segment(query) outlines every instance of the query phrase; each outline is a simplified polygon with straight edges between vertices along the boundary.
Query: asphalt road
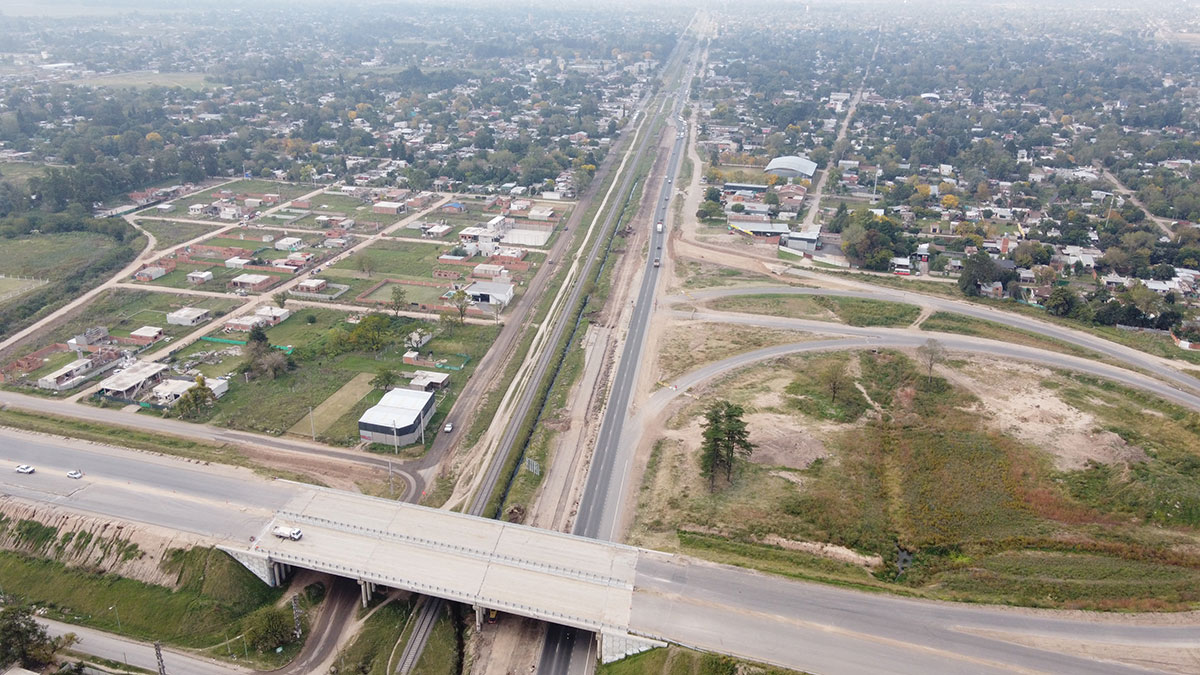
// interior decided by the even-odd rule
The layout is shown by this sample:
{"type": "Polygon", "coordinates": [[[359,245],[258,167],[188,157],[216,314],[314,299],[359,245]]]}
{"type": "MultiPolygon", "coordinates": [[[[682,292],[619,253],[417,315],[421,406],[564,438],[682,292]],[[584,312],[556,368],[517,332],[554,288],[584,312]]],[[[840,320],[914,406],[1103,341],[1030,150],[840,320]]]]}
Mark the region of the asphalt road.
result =
{"type": "MultiPolygon", "coordinates": [[[[81,640],[72,650],[116,662],[144,669],[151,672],[157,672],[157,660],[152,645],[147,644],[102,631],[39,618],[39,623],[43,624],[50,635],[56,637],[72,632],[81,640]]],[[[254,672],[247,669],[177,651],[164,646],[163,660],[169,675],[224,675],[254,672]]]]}
{"type": "Polygon", "coordinates": [[[263,522],[293,494],[295,489],[257,477],[250,470],[199,463],[147,453],[124,451],[82,442],[0,429],[0,494],[56,505],[69,509],[189,532],[218,541],[243,541],[260,531],[263,522]],[[37,471],[33,474],[17,474],[14,469],[17,464],[31,464],[37,471]],[[83,479],[69,479],[65,473],[77,469],[83,472],[83,479]]]}
{"type": "Polygon", "coordinates": [[[688,646],[723,652],[810,672],[872,675],[879,673],[925,674],[930,673],[1144,673],[1143,668],[1061,652],[1035,649],[970,633],[974,631],[1003,632],[1010,639],[1031,635],[1061,639],[1078,645],[1087,643],[1196,649],[1200,644],[1196,625],[1136,626],[1046,613],[914,600],[787,580],[743,570],[656,554],[642,556],[638,566],[632,621],[634,631],[646,635],[668,635],[688,646]]]}

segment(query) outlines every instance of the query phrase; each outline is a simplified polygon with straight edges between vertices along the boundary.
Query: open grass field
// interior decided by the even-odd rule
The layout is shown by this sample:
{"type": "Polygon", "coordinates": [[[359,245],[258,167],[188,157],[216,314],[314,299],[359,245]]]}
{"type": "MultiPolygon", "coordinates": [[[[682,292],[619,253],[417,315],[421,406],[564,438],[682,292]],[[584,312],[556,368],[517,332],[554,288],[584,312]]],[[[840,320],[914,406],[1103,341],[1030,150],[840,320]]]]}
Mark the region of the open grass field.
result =
{"type": "Polygon", "coordinates": [[[11,239],[0,239],[0,274],[8,276],[22,276],[53,281],[61,279],[112,251],[117,246],[112,239],[102,235],[84,232],[70,232],[19,237],[11,239]]]}
{"type": "Polygon", "coordinates": [[[687,290],[732,286],[742,286],[757,283],[770,283],[772,279],[768,276],[713,264],[691,261],[681,261],[677,267],[677,273],[682,281],[682,287],[687,290]]]}
{"type": "Polygon", "coordinates": [[[0,162],[0,180],[6,180],[19,186],[24,186],[30,177],[40,176],[44,174],[45,170],[45,166],[39,163],[27,162],[0,162]]]}
{"type": "Polygon", "coordinates": [[[920,314],[920,309],[914,305],[876,300],[827,296],[797,296],[782,294],[765,294],[722,298],[710,303],[717,310],[839,322],[855,326],[903,326],[911,324],[920,314]]]}
{"type": "MultiPolygon", "coordinates": [[[[437,264],[438,256],[451,248],[453,244],[421,244],[413,242],[382,241],[355,253],[332,268],[335,269],[368,272],[378,278],[391,277],[407,278],[425,281],[432,281],[432,273],[437,264]]],[[[453,265],[453,269],[467,272],[468,268],[453,265]]]]}
{"type": "Polygon", "coordinates": [[[1103,355],[1081,347],[1010,327],[999,323],[967,317],[962,315],[946,312],[936,312],[927,318],[920,326],[921,330],[984,337],[1009,343],[1023,345],[1103,361],[1103,355]]]}
{"type": "Polygon", "coordinates": [[[310,415],[296,423],[289,431],[291,434],[303,436],[318,433],[323,433],[355,404],[370,392],[373,388],[370,383],[374,376],[370,373],[359,373],[336,392],[311,411],[310,415]]]}
{"type": "Polygon", "coordinates": [[[24,278],[6,277],[0,275],[0,302],[16,297],[28,291],[43,285],[48,282],[44,280],[24,278]]]}
{"type": "Polygon", "coordinates": [[[385,284],[366,297],[370,300],[378,300],[386,302],[391,300],[393,289],[398,286],[404,289],[408,303],[437,304],[441,302],[441,295],[450,290],[447,283],[447,287],[434,287],[421,285],[401,284],[385,284]]]}
{"type": "Polygon", "coordinates": [[[206,82],[204,73],[194,72],[175,72],[134,71],[107,75],[99,75],[71,80],[70,83],[85,86],[121,89],[132,88],[137,89],[154,87],[181,88],[195,90],[202,90],[216,86],[211,83],[206,82]]]}
{"type": "Polygon", "coordinates": [[[946,364],[931,378],[903,353],[885,351],[786,358],[717,381],[671,418],[647,465],[631,541],[795,577],[934,598],[1033,606],[1118,610],[1192,609],[1200,605],[1200,559],[1196,529],[1200,522],[1200,430],[1192,413],[1144,394],[1085,377],[976,360],[946,364]],[[722,476],[713,492],[697,468],[702,407],[718,395],[745,406],[751,441],[760,447],[727,484],[722,476]],[[844,385],[833,391],[825,372],[840,359],[844,385]],[[912,554],[911,563],[900,564],[900,550],[912,554]]]}
{"type": "Polygon", "coordinates": [[[158,250],[166,249],[178,244],[198,238],[210,233],[220,225],[207,226],[193,223],[163,220],[140,219],[138,225],[155,236],[158,250]]]}

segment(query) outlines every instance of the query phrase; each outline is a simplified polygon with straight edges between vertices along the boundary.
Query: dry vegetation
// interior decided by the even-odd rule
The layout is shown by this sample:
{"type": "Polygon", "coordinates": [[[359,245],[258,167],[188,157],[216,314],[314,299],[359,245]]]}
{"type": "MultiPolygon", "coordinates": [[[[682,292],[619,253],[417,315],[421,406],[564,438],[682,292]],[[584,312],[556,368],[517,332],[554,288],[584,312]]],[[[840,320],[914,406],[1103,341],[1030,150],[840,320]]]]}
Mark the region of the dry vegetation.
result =
{"type": "Polygon", "coordinates": [[[1184,609],[1200,604],[1200,554],[1195,530],[1200,521],[1200,416],[1154,398],[1110,384],[1026,366],[971,360],[940,367],[930,379],[903,353],[885,352],[794,357],[774,361],[719,381],[675,411],[647,466],[638,517],[630,536],[634,542],[790,575],[942,598],[1041,606],[1105,609],[1184,609]],[[751,439],[761,447],[731,487],[712,495],[697,471],[701,408],[716,394],[746,406],[751,439]],[[854,385],[832,399],[821,377],[828,363],[840,360],[854,385]]]}

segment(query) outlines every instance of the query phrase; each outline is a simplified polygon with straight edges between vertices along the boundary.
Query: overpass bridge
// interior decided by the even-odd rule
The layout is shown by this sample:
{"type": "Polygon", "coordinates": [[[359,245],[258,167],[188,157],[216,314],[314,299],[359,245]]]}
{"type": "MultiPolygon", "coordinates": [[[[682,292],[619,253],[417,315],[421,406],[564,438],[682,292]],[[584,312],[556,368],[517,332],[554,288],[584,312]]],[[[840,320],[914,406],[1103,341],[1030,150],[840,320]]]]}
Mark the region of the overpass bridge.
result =
{"type": "Polygon", "coordinates": [[[629,546],[411,504],[296,483],[297,495],[280,508],[246,547],[221,546],[266,583],[277,586],[296,567],[354,579],[360,584],[364,606],[376,588],[400,589],[468,604],[476,609],[477,624],[489,609],[595,632],[600,641],[600,652],[606,660],[614,660],[664,643],[630,634],[635,575],[642,551],[629,546]],[[304,533],[300,540],[281,539],[270,534],[275,527],[300,528],[304,533]]]}

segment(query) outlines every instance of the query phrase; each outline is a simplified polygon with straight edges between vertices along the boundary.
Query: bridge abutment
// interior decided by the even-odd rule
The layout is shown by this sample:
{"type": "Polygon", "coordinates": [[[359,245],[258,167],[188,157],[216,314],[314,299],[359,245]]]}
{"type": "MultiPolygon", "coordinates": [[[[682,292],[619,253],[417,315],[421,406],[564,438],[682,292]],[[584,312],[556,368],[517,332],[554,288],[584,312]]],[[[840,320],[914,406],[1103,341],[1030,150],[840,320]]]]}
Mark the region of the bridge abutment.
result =
{"type": "Polygon", "coordinates": [[[602,663],[610,663],[651,649],[668,646],[665,642],[631,635],[627,633],[617,633],[606,631],[602,631],[594,634],[599,643],[598,650],[602,663]]]}

